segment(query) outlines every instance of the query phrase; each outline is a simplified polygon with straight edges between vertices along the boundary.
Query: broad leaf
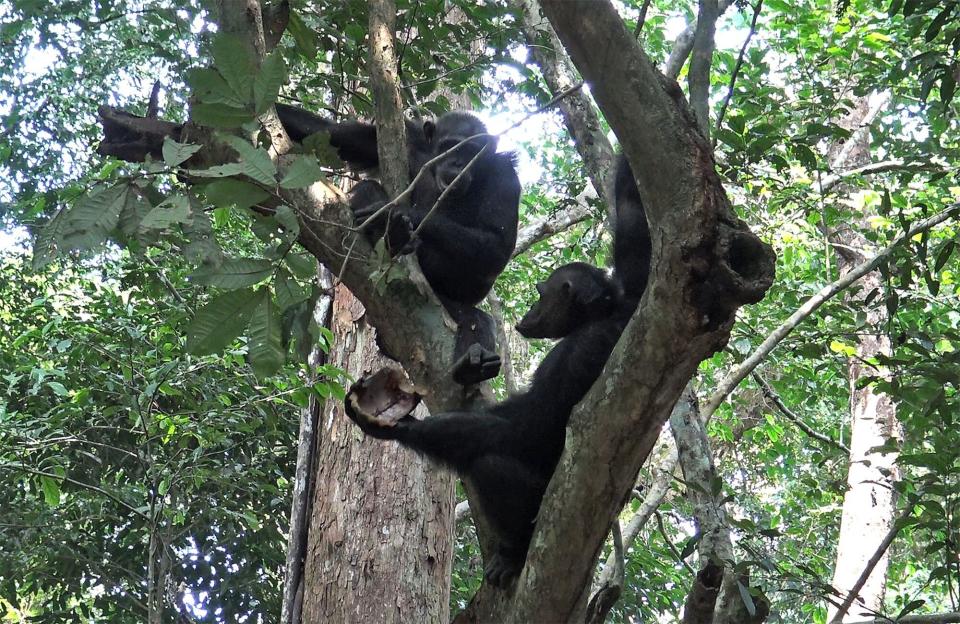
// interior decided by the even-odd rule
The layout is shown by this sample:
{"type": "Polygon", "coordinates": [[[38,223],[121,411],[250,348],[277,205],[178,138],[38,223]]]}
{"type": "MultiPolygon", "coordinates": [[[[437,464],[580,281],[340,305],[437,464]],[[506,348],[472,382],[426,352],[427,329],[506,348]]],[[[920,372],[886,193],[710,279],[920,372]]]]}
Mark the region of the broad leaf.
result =
{"type": "Polygon", "coordinates": [[[241,38],[234,34],[222,33],[216,36],[212,46],[213,56],[217,70],[235,94],[244,102],[251,102],[253,79],[255,72],[255,63],[252,55],[252,51],[241,38]]]}
{"type": "Polygon", "coordinates": [[[180,195],[168,198],[160,204],[155,207],[146,214],[140,223],[140,229],[144,230],[153,229],[164,229],[168,228],[175,223],[184,223],[189,221],[191,217],[191,212],[189,202],[187,197],[180,195]]]}
{"type": "Polygon", "coordinates": [[[257,292],[260,300],[250,324],[248,349],[252,368],[258,377],[265,377],[277,371],[284,362],[284,353],[281,347],[281,337],[280,314],[271,297],[268,289],[264,288],[257,292]]]}
{"type": "Polygon", "coordinates": [[[255,109],[258,114],[265,112],[276,100],[281,86],[287,81],[286,68],[282,56],[277,50],[265,56],[259,72],[255,78],[253,86],[255,109]]]}
{"type": "Polygon", "coordinates": [[[253,285],[267,278],[272,274],[273,266],[269,260],[258,258],[227,258],[219,267],[203,268],[191,275],[191,279],[197,283],[228,289],[238,289],[253,285]]]}
{"type": "Polygon", "coordinates": [[[270,194],[257,185],[239,179],[226,179],[213,182],[203,187],[203,191],[209,201],[219,207],[233,206],[242,209],[255,205],[269,198],[270,194]]]}
{"type": "Polygon", "coordinates": [[[190,144],[183,144],[175,141],[169,137],[165,137],[162,148],[162,154],[165,164],[171,167],[175,167],[185,161],[202,148],[202,145],[190,144]]]}
{"type": "Polygon", "coordinates": [[[280,182],[280,186],[287,189],[304,188],[325,177],[320,167],[315,158],[311,156],[304,155],[297,158],[287,170],[283,178],[280,182]]]}
{"type": "Polygon", "coordinates": [[[292,275],[285,269],[281,269],[278,273],[278,275],[275,285],[277,304],[280,310],[283,311],[292,306],[309,298],[310,294],[310,290],[296,281],[292,275]]]}
{"type": "Polygon", "coordinates": [[[263,148],[257,148],[244,139],[234,136],[228,136],[223,139],[237,151],[240,157],[241,172],[260,183],[269,186],[276,185],[276,168],[269,155],[263,148]]]}
{"type": "Polygon", "coordinates": [[[247,325],[253,312],[260,302],[259,296],[252,289],[248,288],[224,293],[216,297],[197,312],[187,329],[186,349],[192,353],[200,355],[216,353],[221,351],[239,335],[247,325]]]}
{"type": "Polygon", "coordinates": [[[127,198],[128,185],[123,184],[107,188],[96,190],[80,200],[68,213],[63,231],[62,241],[66,247],[79,249],[96,247],[104,242],[109,234],[116,226],[127,198]]]}
{"type": "Polygon", "coordinates": [[[252,111],[245,108],[239,108],[222,104],[214,104],[198,103],[191,106],[191,117],[194,122],[204,126],[227,129],[239,127],[255,118],[252,111]]]}
{"type": "Polygon", "coordinates": [[[232,90],[221,75],[215,70],[208,68],[193,68],[187,72],[187,80],[199,102],[211,104],[224,104],[236,108],[245,108],[248,103],[232,90]]]}

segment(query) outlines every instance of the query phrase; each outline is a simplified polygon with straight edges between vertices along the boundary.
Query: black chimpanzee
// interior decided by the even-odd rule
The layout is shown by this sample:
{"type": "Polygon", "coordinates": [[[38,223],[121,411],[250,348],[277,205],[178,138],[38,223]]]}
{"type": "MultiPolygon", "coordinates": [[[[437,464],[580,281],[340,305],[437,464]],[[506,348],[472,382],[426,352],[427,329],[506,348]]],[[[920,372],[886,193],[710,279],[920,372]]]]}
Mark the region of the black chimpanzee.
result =
{"type": "Polygon", "coordinates": [[[516,327],[527,337],[561,338],[538,367],[529,389],[487,409],[469,412],[454,412],[435,415],[421,421],[408,416],[416,402],[398,388],[399,371],[386,369],[354,385],[346,401],[346,412],[366,434],[383,439],[392,439],[445,464],[475,486],[481,506],[496,532],[497,548],[484,573],[490,582],[503,587],[522,568],[542,497],[564,447],[566,426],[573,407],[583,398],[598,376],[632,313],[632,307],[624,301],[619,285],[601,270],[584,263],[573,263],[557,269],[538,287],[540,299],[516,327]]]}
{"type": "Polygon", "coordinates": [[[634,177],[633,173],[625,156],[621,154],[617,158],[614,182],[614,189],[616,220],[614,238],[614,275],[622,285],[625,297],[636,306],[646,287],[649,275],[651,258],[651,240],[646,215],[634,177]]]}
{"type": "MultiPolygon", "coordinates": [[[[417,123],[408,120],[406,126],[410,175],[411,181],[427,162],[466,139],[480,134],[441,160],[415,185],[409,205],[398,206],[389,217],[374,224],[369,231],[372,238],[379,238],[387,230],[387,243],[392,252],[406,253],[414,249],[421,269],[438,298],[458,324],[453,380],[466,385],[497,376],[500,366],[491,317],[474,307],[484,298],[510,258],[516,241],[520,187],[513,154],[496,152],[496,137],[488,135],[484,123],[467,112],[448,112],[434,122],[417,123]],[[428,219],[424,220],[445,190],[446,195],[428,219]],[[420,226],[418,240],[410,242],[410,234],[420,226]],[[463,169],[476,156],[477,160],[467,171],[463,169]]],[[[378,163],[375,125],[357,121],[335,123],[295,107],[277,104],[279,118],[291,138],[299,141],[316,132],[329,132],[330,142],[344,162],[359,169],[374,169],[378,163]]],[[[364,221],[390,200],[380,183],[365,179],[354,188],[350,203],[358,223],[364,221]]]]}

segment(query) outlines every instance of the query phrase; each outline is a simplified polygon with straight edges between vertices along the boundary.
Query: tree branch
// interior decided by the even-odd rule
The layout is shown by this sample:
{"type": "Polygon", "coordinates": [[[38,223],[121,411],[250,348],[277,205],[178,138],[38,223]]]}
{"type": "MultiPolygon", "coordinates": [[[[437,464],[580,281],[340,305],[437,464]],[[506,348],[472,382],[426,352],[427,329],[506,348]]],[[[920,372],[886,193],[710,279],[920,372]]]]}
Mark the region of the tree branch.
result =
{"type": "Polygon", "coordinates": [[[714,136],[711,144],[716,148],[716,133],[720,130],[727,108],[733,97],[735,85],[737,79],[744,60],[745,54],[750,42],[756,31],[757,22],[762,8],[763,0],[758,0],[753,8],[754,11],[749,31],[740,50],[736,64],[732,73],[728,87],[728,91],[722,103],[717,117],[714,136]]]}
{"type": "Polygon", "coordinates": [[[855,622],[849,624],[895,624],[926,624],[951,624],[960,623],[960,612],[947,613],[920,615],[908,615],[894,620],[884,617],[879,617],[874,619],[855,622]]]}
{"type": "Polygon", "coordinates": [[[578,198],[576,202],[552,215],[538,218],[532,221],[518,232],[517,242],[512,256],[515,257],[524,253],[535,244],[553,235],[564,231],[576,224],[586,220],[591,216],[591,211],[589,206],[578,198]]]}
{"type": "MultiPolygon", "coordinates": [[[[664,67],[663,74],[670,78],[677,79],[683,66],[691,52],[693,48],[696,29],[696,24],[688,26],[676,39],[670,55],[664,67]]],[[[733,2],[733,0],[720,0],[717,4],[718,16],[723,14],[733,2]]]]}
{"type": "Polygon", "coordinates": [[[825,286],[802,305],[779,326],[741,363],[728,373],[726,377],[719,382],[717,388],[707,401],[703,409],[704,419],[709,420],[728,394],[734,390],[744,378],[752,372],[801,322],[811,315],[824,303],[875,269],[901,245],[914,236],[956,216],[960,208],[959,203],[938,214],[914,224],[907,232],[902,234],[872,257],[859,264],[845,275],[825,286]]]}
{"type": "Polygon", "coordinates": [[[942,167],[933,163],[916,161],[910,162],[899,159],[893,159],[869,164],[853,168],[834,175],[824,177],[820,186],[821,193],[829,191],[838,184],[852,177],[869,175],[891,171],[942,171],[942,167]]]}
{"type": "Polygon", "coordinates": [[[698,122],[700,129],[705,137],[709,138],[710,131],[709,116],[709,96],[711,80],[710,74],[715,43],[716,22],[720,15],[717,0],[699,0],[699,13],[693,43],[692,55],[688,75],[688,86],[690,103],[698,122]]]}
{"type": "Polygon", "coordinates": [[[812,438],[841,450],[848,454],[851,452],[848,447],[824,434],[818,432],[808,425],[797,415],[787,408],[779,396],[767,382],[757,373],[753,371],[752,375],[757,384],[760,386],[763,393],[777,408],[780,412],[790,420],[802,431],[812,438]]]}
{"type": "MultiPolygon", "coordinates": [[[[613,169],[614,151],[603,131],[599,116],[589,95],[582,90],[560,102],[559,107],[566,126],[582,159],[588,176],[598,196],[604,198],[609,214],[613,215],[614,203],[610,174],[613,169]]],[[[529,49],[551,92],[560,93],[578,81],[576,70],[548,21],[543,19],[538,0],[517,0],[522,14],[521,27],[529,49]]]]}

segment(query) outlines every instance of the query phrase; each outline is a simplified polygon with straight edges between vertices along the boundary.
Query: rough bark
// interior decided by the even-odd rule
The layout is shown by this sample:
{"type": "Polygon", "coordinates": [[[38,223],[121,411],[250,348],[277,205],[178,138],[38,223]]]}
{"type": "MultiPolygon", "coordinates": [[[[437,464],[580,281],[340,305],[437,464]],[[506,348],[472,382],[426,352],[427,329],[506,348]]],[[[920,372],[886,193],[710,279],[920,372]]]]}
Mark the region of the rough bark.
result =
{"type": "MultiPolygon", "coordinates": [[[[885,324],[884,313],[862,303],[865,294],[882,287],[881,275],[875,271],[863,277],[860,294],[848,294],[848,301],[866,312],[867,320],[856,347],[856,355],[848,360],[848,380],[850,391],[850,461],[837,549],[837,557],[832,584],[844,597],[854,585],[881,541],[890,530],[895,516],[896,494],[892,486],[899,477],[895,453],[871,450],[901,436],[893,398],[876,392],[873,386],[859,384],[863,376],[888,375],[888,371],[869,365],[878,354],[891,354],[890,339],[881,331],[885,324]]],[[[854,227],[866,227],[867,214],[849,220],[853,227],[844,226],[830,234],[830,240],[835,246],[840,274],[846,274],[869,253],[869,243],[854,227]]],[[[888,560],[885,552],[860,591],[858,599],[842,621],[850,622],[862,617],[858,606],[873,612],[882,611],[888,560]]],[[[859,167],[869,163],[869,132],[856,132],[837,153],[834,165],[859,167]]],[[[866,98],[861,98],[852,114],[839,124],[855,131],[870,123],[872,114],[866,98]]],[[[837,610],[831,604],[827,617],[832,620],[837,610]]]]}
{"type": "MultiPolygon", "coordinates": [[[[306,561],[303,622],[446,622],[449,618],[449,578],[452,562],[453,479],[434,465],[396,445],[365,437],[344,415],[342,402],[330,399],[322,409],[315,479],[318,485],[314,499],[306,561]]],[[[386,362],[377,349],[374,330],[367,323],[361,303],[342,285],[336,290],[332,328],[338,338],[330,354],[330,362],[355,376],[382,367],[386,362]]]]}

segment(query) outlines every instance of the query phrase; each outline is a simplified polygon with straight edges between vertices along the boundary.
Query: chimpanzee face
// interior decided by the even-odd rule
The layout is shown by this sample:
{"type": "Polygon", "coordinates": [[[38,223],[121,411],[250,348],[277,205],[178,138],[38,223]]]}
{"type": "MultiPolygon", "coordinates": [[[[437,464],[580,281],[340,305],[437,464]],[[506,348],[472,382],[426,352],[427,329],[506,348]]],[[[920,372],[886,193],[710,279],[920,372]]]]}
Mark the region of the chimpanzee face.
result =
{"type": "Polygon", "coordinates": [[[475,181],[485,179],[489,162],[496,151],[497,142],[496,137],[489,136],[474,137],[480,134],[487,134],[487,129],[482,122],[468,113],[458,112],[450,112],[442,116],[435,125],[430,122],[424,123],[424,131],[433,148],[433,157],[442,154],[455,147],[463,140],[475,137],[449,154],[434,166],[433,173],[437,187],[443,191],[457,180],[456,187],[450,192],[465,193],[475,181]],[[479,158],[468,171],[463,170],[479,154],[479,158]]]}
{"type": "Polygon", "coordinates": [[[602,317],[612,311],[618,299],[616,286],[603,271],[585,263],[572,263],[556,269],[547,279],[536,286],[540,298],[516,326],[519,333],[527,338],[561,338],[568,335],[586,322],[602,317]]]}

